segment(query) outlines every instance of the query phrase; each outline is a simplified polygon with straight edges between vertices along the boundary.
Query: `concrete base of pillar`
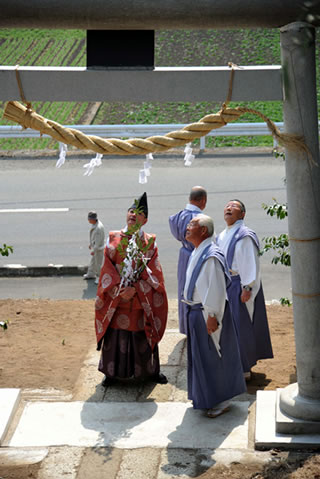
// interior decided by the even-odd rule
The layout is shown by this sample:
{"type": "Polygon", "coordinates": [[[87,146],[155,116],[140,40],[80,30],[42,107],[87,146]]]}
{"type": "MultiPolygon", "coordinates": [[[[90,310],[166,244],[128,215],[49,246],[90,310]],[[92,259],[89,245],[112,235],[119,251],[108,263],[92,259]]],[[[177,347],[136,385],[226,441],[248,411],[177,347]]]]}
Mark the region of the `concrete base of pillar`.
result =
{"type": "Polygon", "coordinates": [[[313,421],[295,418],[287,414],[281,410],[281,394],[285,391],[278,388],[276,399],[276,432],[286,434],[312,434],[320,434],[320,421],[313,421]]]}
{"type": "MultiPolygon", "coordinates": [[[[277,391],[257,391],[256,412],[255,439],[255,448],[260,450],[278,448],[282,448],[287,450],[304,448],[317,449],[320,447],[320,433],[301,433],[297,434],[292,432],[288,433],[281,433],[277,431],[276,426],[277,395],[281,394],[281,390],[277,391]]],[[[295,421],[300,426],[299,420],[291,419],[291,421],[295,421]]]]}
{"type": "Polygon", "coordinates": [[[319,428],[318,432],[320,432],[320,400],[316,399],[306,398],[300,395],[298,386],[297,382],[289,385],[285,388],[281,390],[279,401],[281,412],[285,414],[294,418],[301,419],[307,422],[311,422],[315,421],[319,423],[319,428]]]}

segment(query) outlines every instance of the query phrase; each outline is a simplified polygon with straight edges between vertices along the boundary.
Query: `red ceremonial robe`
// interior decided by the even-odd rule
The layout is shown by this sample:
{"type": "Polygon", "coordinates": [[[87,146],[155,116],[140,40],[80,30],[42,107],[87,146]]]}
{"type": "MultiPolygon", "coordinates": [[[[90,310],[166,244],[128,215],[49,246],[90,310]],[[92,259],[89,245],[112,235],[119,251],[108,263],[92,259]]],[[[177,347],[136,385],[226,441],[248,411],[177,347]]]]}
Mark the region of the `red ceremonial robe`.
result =
{"type": "Polygon", "coordinates": [[[121,296],[117,296],[121,280],[120,273],[120,265],[123,260],[117,248],[121,240],[125,235],[121,231],[109,232],[109,245],[105,248],[103,265],[101,270],[95,305],[95,324],[98,347],[100,349],[102,340],[108,327],[129,331],[145,331],[148,342],[153,350],[155,345],[159,343],[165,331],[168,311],[168,305],[162,270],[158,256],[158,249],[155,243],[155,236],[142,232],[142,238],[146,245],[152,236],[154,240],[145,254],[148,259],[147,266],[142,272],[139,279],[132,285],[137,292],[130,301],[123,301],[121,296]]]}

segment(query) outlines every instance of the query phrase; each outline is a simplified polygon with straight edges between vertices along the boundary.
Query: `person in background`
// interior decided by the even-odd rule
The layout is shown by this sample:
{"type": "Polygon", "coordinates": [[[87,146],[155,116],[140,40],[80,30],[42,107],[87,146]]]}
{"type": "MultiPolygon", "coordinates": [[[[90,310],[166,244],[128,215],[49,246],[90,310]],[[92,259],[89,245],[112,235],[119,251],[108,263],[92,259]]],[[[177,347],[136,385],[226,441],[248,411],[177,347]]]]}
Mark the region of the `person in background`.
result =
{"type": "Polygon", "coordinates": [[[95,279],[95,283],[98,284],[100,273],[101,268],[103,260],[103,255],[105,243],[105,234],[104,227],[102,223],[98,218],[96,211],[90,211],[88,214],[88,221],[91,226],[89,235],[90,241],[89,246],[91,258],[89,264],[87,273],[83,275],[83,278],[87,280],[91,279],[95,279]]]}
{"type": "Polygon", "coordinates": [[[187,330],[186,325],[186,318],[187,312],[185,303],[182,302],[186,269],[189,258],[193,250],[194,246],[185,238],[187,225],[194,216],[203,212],[207,202],[207,191],[201,186],[195,186],[190,190],[189,201],[185,208],[176,214],[169,217],[169,224],[172,235],[181,243],[181,247],[179,253],[177,272],[178,282],[178,302],[179,330],[181,334],[186,334],[187,330]]]}
{"type": "Polygon", "coordinates": [[[246,211],[244,203],[236,198],[228,202],[224,209],[224,219],[227,226],[216,238],[216,242],[225,255],[230,273],[232,282],[228,290],[228,297],[231,307],[238,337],[244,375],[247,381],[251,379],[251,369],[259,359],[273,358],[273,354],[268,324],[263,290],[260,275],[259,248],[259,241],[255,232],[243,224],[246,211]]]}
{"type": "Polygon", "coordinates": [[[246,391],[236,333],[229,306],[226,292],[230,279],[226,262],[223,253],[212,241],[214,231],[213,220],[208,216],[201,214],[192,219],[187,227],[186,239],[193,244],[194,249],[190,257],[186,273],[184,296],[187,307],[188,382],[188,398],[193,401],[193,409],[205,409],[207,417],[214,418],[230,410],[230,401],[233,397],[246,391]]]}

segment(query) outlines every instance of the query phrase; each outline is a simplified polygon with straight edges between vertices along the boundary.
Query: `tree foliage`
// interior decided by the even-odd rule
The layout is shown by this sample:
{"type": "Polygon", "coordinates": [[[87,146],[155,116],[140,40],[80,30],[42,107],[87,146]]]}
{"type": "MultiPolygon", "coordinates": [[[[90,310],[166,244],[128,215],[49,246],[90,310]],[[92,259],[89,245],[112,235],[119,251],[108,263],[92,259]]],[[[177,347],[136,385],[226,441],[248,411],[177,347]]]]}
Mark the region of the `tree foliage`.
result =
{"type": "MultiPolygon", "coordinates": [[[[286,266],[290,266],[291,262],[289,241],[288,234],[284,233],[277,236],[263,237],[264,245],[261,254],[272,250],[276,252],[271,261],[274,264],[282,264],[286,266]]],[[[279,219],[283,219],[287,217],[287,204],[279,204],[275,198],[273,198],[273,205],[262,204],[263,209],[266,210],[267,214],[271,216],[275,216],[279,219]]]]}
{"type": "MultiPolygon", "coordinates": [[[[288,234],[283,233],[278,236],[263,237],[264,246],[260,253],[261,255],[265,253],[271,251],[269,250],[276,252],[271,261],[274,265],[279,263],[285,266],[291,266],[291,260],[289,239],[288,234]]],[[[274,197],[273,200],[273,204],[269,205],[265,204],[262,204],[262,208],[266,211],[267,215],[271,216],[275,216],[276,218],[281,220],[286,218],[288,215],[287,208],[287,204],[282,204],[278,203],[274,197]]],[[[291,301],[287,298],[280,298],[280,303],[283,305],[291,305],[291,301]]]]}
{"type": "Polygon", "coordinates": [[[12,246],[9,246],[5,244],[4,243],[2,247],[0,247],[0,254],[3,256],[8,256],[10,251],[12,254],[13,250],[12,246]]]}

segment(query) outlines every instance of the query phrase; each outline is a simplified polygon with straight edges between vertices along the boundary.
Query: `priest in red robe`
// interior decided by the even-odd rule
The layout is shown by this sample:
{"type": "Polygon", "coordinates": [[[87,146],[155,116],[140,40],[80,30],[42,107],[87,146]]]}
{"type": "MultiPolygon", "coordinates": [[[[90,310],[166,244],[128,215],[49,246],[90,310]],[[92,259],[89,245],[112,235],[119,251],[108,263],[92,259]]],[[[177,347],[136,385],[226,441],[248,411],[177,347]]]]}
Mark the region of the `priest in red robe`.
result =
{"type": "Polygon", "coordinates": [[[98,349],[102,351],[98,368],[105,376],[102,384],[106,387],[117,379],[133,378],[143,380],[148,380],[163,384],[167,383],[167,379],[160,371],[158,344],[164,334],[167,318],[168,306],[162,270],[158,256],[158,250],[155,240],[155,235],[145,233],[141,228],[147,223],[148,213],[147,196],[145,192],[128,210],[126,221],[127,225],[123,230],[110,232],[105,249],[103,265],[101,270],[95,305],[95,325],[98,349]]]}

